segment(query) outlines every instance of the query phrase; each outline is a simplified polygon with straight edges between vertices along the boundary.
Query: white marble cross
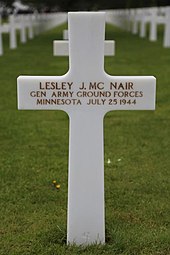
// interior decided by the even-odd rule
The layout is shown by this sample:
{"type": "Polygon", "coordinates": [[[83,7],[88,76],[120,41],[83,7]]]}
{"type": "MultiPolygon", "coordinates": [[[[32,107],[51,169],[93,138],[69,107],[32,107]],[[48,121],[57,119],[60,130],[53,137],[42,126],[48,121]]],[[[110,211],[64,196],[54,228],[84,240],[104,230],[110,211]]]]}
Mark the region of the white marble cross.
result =
{"type": "Polygon", "coordinates": [[[68,18],[70,36],[69,41],[69,70],[64,76],[22,76],[18,77],[18,109],[43,110],[63,110],[68,114],[70,119],[69,148],[69,170],[68,193],[68,211],[67,234],[67,243],[84,244],[101,243],[105,243],[105,222],[104,191],[104,173],[103,120],[106,113],[113,110],[151,110],[155,109],[155,93],[156,79],[152,76],[111,76],[104,72],[104,46],[105,24],[105,13],[101,12],[70,12],[68,18]]]}

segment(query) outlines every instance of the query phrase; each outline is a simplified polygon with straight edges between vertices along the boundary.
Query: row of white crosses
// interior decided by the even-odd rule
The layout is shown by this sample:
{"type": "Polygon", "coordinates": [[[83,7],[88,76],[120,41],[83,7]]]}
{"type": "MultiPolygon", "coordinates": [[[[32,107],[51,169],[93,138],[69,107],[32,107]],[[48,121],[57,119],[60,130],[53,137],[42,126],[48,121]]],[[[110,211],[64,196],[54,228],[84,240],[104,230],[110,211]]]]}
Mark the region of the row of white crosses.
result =
{"type": "Polygon", "coordinates": [[[138,23],[140,26],[139,36],[142,38],[146,37],[146,25],[149,24],[149,40],[152,41],[156,41],[157,39],[157,28],[159,24],[163,24],[164,26],[163,46],[166,47],[170,47],[170,7],[166,7],[162,8],[152,7],[154,8],[145,8],[136,13],[137,14],[132,15],[133,24],[132,31],[135,34],[139,33],[138,32],[138,23]]]}
{"type": "Polygon", "coordinates": [[[106,19],[107,23],[110,23],[125,30],[130,30],[129,25],[130,27],[129,18],[129,9],[125,9],[121,10],[110,10],[106,11],[106,19]]]}
{"type": "Polygon", "coordinates": [[[156,41],[157,39],[157,28],[159,24],[163,24],[164,25],[163,46],[166,47],[170,47],[170,7],[168,6],[166,7],[158,7],[146,8],[142,8],[123,10],[115,10],[107,11],[107,22],[111,23],[117,26],[132,32],[133,34],[137,34],[139,31],[139,36],[142,38],[146,37],[146,25],[149,24],[149,40],[152,41],[156,41]]]}
{"type": "Polygon", "coordinates": [[[16,49],[17,47],[17,33],[18,29],[20,32],[20,39],[21,43],[26,43],[28,38],[29,39],[35,38],[33,37],[45,31],[53,28],[67,21],[67,14],[65,13],[54,13],[52,14],[44,14],[16,15],[10,15],[9,18],[9,22],[7,23],[2,24],[1,17],[0,18],[0,55],[3,55],[3,44],[2,35],[5,33],[9,33],[9,48],[12,49],[16,49]]]}
{"type": "Polygon", "coordinates": [[[19,76],[17,80],[18,100],[18,109],[22,110],[64,110],[69,116],[70,121],[69,134],[69,169],[68,192],[67,242],[68,244],[87,245],[95,243],[105,243],[105,215],[104,192],[104,158],[103,135],[103,120],[106,113],[113,110],[155,110],[155,95],[156,79],[152,76],[111,76],[104,72],[104,51],[105,29],[105,12],[70,12],[68,16],[69,44],[69,70],[64,76],[19,76]]]}

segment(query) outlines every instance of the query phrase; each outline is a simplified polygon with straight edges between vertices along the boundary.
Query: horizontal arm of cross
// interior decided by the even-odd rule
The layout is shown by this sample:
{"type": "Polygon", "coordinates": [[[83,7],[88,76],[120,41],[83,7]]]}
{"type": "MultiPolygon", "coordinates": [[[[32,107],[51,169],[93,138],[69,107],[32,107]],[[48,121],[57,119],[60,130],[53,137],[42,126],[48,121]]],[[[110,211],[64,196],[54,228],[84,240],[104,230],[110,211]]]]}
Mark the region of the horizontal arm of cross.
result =
{"type": "Polygon", "coordinates": [[[87,110],[103,113],[114,110],[155,110],[155,99],[156,79],[152,76],[112,76],[105,74],[99,74],[97,81],[93,76],[90,80],[78,79],[75,78],[69,70],[68,73],[62,76],[22,76],[18,77],[18,109],[43,110],[63,110],[69,113],[76,110],[82,111],[87,110]]]}

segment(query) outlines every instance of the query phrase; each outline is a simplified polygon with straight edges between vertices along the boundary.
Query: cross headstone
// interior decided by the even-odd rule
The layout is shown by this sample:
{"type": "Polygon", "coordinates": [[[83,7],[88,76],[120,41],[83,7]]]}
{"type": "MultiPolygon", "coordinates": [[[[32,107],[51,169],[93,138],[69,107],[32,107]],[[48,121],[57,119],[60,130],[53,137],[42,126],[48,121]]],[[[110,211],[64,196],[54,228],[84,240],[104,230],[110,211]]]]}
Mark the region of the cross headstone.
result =
{"type": "Polygon", "coordinates": [[[28,37],[29,39],[33,39],[34,37],[33,21],[33,15],[29,15],[27,19],[28,25],[28,37]]]}
{"type": "Polygon", "coordinates": [[[140,28],[140,37],[142,38],[146,37],[146,18],[145,14],[146,10],[142,9],[141,12],[140,28]]]}
{"type": "Polygon", "coordinates": [[[157,18],[157,7],[152,7],[151,10],[151,17],[150,24],[149,39],[151,41],[156,41],[157,39],[157,20],[156,22],[157,18]]]}
{"type": "Polygon", "coordinates": [[[3,48],[2,35],[2,25],[1,14],[0,17],[0,56],[3,55],[3,48]]]}
{"type": "Polygon", "coordinates": [[[168,6],[167,8],[166,6],[165,15],[165,26],[164,37],[164,41],[163,43],[164,47],[170,47],[170,6],[168,6]]]}
{"type": "Polygon", "coordinates": [[[20,39],[21,43],[26,43],[27,39],[26,34],[27,30],[26,32],[26,20],[24,19],[26,19],[24,15],[21,15],[20,18],[20,22],[19,20],[20,24],[20,39]]]}
{"type": "Polygon", "coordinates": [[[67,243],[84,244],[101,243],[105,243],[104,178],[103,118],[108,111],[115,110],[153,110],[155,107],[155,91],[156,79],[152,76],[112,76],[105,73],[104,68],[104,45],[105,23],[105,13],[101,12],[71,12],[68,16],[69,29],[70,33],[69,52],[69,70],[64,76],[22,76],[18,77],[18,109],[43,110],[63,110],[68,113],[70,118],[69,151],[69,170],[68,193],[68,211],[67,234],[67,243]]]}

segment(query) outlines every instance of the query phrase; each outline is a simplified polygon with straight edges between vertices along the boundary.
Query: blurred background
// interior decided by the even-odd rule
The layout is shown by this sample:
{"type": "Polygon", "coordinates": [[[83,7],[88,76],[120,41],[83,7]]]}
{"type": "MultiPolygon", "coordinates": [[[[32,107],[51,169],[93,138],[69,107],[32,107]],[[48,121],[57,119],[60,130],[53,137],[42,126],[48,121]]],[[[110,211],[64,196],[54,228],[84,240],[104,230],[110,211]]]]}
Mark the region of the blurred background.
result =
{"type": "Polygon", "coordinates": [[[120,1],[115,0],[109,1],[111,0],[25,0],[19,1],[7,0],[5,1],[0,1],[0,14],[3,16],[7,16],[8,14],[15,13],[28,13],[41,12],[39,13],[46,12],[69,11],[76,11],[80,10],[84,11],[108,9],[116,9],[133,8],[146,7],[159,6],[163,6],[170,5],[170,0],[137,0],[139,1],[133,0],[118,0],[120,1]]]}

